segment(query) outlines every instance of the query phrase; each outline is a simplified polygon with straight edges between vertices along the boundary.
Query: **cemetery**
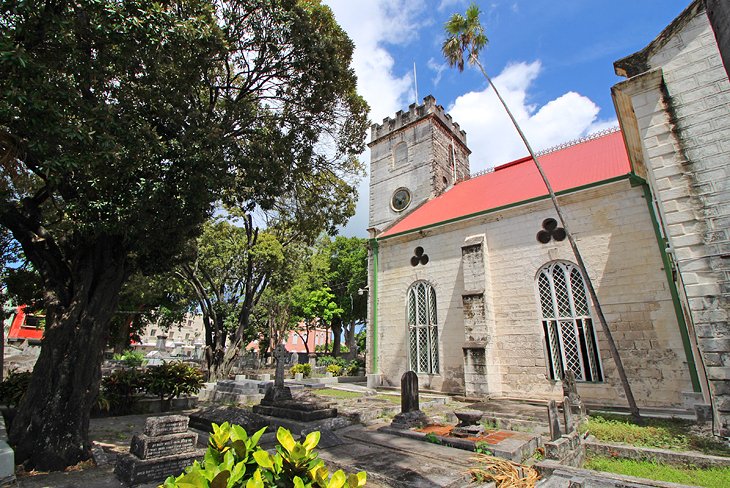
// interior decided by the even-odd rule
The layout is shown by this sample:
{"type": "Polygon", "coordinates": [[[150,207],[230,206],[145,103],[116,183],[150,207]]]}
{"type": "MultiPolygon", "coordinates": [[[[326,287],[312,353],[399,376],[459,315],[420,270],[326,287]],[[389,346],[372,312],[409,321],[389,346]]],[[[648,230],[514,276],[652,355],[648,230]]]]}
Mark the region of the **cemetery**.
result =
{"type": "MultiPolygon", "coordinates": [[[[479,58],[487,40],[477,2],[443,23],[442,66],[430,59],[434,89],[446,68],[472,68],[486,94],[493,92],[529,155],[472,173],[469,158],[481,151],[482,138],[499,147],[499,135],[473,134],[470,148],[466,131],[431,94],[419,100],[414,61],[414,103],[379,122],[369,120],[370,108],[358,91],[356,46],[336,19],[329,1],[242,0],[150,2],[83,0],[75,2],[5,2],[0,9],[0,319],[0,488],[468,488],[665,488],[730,486],[730,267],[729,157],[730,153],[730,7],[714,0],[694,0],[642,49],[615,61],[611,120],[594,119],[575,139],[535,152],[507,104],[479,58]],[[357,211],[358,177],[369,175],[366,238],[339,235],[357,211]]],[[[369,52],[388,61],[388,38],[369,52]]],[[[541,114],[538,103],[522,107],[530,120],[541,114]]],[[[443,105],[457,115],[463,96],[443,105]]],[[[441,1],[438,16],[458,2],[441,1]]],[[[571,104],[591,102],[573,92],[571,104]]]]}
{"type": "MultiPolygon", "coordinates": [[[[585,486],[651,486],[639,481],[581,469],[588,458],[605,456],[638,460],[653,459],[671,465],[730,470],[730,457],[602,442],[585,429],[591,413],[581,399],[570,373],[563,383],[564,401],[544,405],[434,394],[419,387],[417,374],[404,372],[399,387],[367,388],[365,377],[341,383],[313,360],[313,376],[306,379],[291,371],[300,356],[287,352],[283,345],[274,350],[272,367],[243,367],[230,379],[207,385],[197,393],[187,390],[195,401],[174,412],[158,414],[128,412],[127,417],[110,415],[91,422],[106,422],[106,428],[93,433],[95,466],[68,475],[92,479],[95,471],[104,473],[104,483],[118,482],[120,486],[156,487],[166,479],[169,487],[185,482],[187,469],[203,459],[205,451],[224,430],[230,436],[235,425],[257,440],[249,449],[274,450],[283,431],[302,441],[316,432],[318,447],[309,454],[323,463],[321,475],[339,470],[351,473],[361,472],[367,486],[489,486],[489,480],[509,479],[516,486],[560,486],[560,480],[579,480],[585,486]]],[[[23,487],[36,487],[53,479],[54,474],[21,473],[16,480],[23,487]]],[[[109,374],[126,370],[109,361],[109,374]]],[[[245,469],[266,471],[266,462],[245,469]]]]}

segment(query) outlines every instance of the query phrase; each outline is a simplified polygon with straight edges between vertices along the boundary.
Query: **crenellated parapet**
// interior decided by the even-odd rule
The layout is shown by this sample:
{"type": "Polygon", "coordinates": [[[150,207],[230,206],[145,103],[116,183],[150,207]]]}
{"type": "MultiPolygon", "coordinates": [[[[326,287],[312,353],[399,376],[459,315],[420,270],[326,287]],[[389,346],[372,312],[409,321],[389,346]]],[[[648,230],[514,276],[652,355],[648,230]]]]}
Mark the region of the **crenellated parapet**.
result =
{"type": "Polygon", "coordinates": [[[431,94],[422,99],[424,103],[420,105],[414,103],[410,105],[408,111],[397,111],[394,118],[386,117],[381,124],[373,124],[371,127],[371,145],[378,140],[414,123],[427,117],[431,117],[435,118],[462,143],[466,146],[466,132],[460,128],[459,124],[453,121],[451,116],[445,112],[443,106],[437,104],[435,99],[431,94]]]}

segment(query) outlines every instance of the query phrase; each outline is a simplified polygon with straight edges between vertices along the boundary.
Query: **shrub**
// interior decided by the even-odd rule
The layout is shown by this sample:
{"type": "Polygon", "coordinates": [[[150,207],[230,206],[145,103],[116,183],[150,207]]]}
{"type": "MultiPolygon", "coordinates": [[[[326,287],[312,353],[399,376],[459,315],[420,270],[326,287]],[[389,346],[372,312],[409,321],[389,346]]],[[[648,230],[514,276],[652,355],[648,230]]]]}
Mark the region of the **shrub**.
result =
{"type": "MultiPolygon", "coordinates": [[[[315,346],[315,352],[319,353],[322,352],[332,352],[334,348],[332,341],[328,344],[321,344],[315,346]]],[[[340,347],[340,353],[347,353],[350,351],[347,345],[341,342],[340,347]]]]}
{"type": "Polygon", "coordinates": [[[327,365],[326,371],[332,373],[334,377],[335,376],[341,376],[343,369],[343,367],[336,364],[332,364],[328,366],[327,365]]]}
{"type": "Polygon", "coordinates": [[[295,441],[290,432],[280,426],[277,432],[276,454],[271,455],[259,447],[258,442],[265,429],[261,429],[249,438],[244,429],[239,426],[225,423],[220,426],[213,424],[213,430],[203,464],[196,462],[178,477],[168,477],[162,487],[167,488],[210,488],[219,486],[229,488],[267,488],[271,487],[320,488],[352,488],[364,486],[366,482],[366,472],[361,472],[347,476],[341,469],[331,476],[314,449],[319,442],[320,432],[311,432],[302,443],[295,441]]]}
{"type": "Polygon", "coordinates": [[[198,368],[179,361],[175,361],[158,366],[149,367],[146,371],[144,377],[145,390],[150,394],[159,396],[159,398],[168,402],[174,398],[184,394],[196,394],[201,388],[204,382],[204,377],[202,371],[198,368]]]}
{"type": "Polygon", "coordinates": [[[326,367],[334,364],[339,366],[343,367],[347,364],[346,360],[340,357],[336,357],[325,355],[326,356],[321,356],[317,358],[317,365],[326,367]]]}
{"type": "Polygon", "coordinates": [[[25,393],[29,385],[32,373],[30,372],[16,372],[16,370],[11,370],[8,375],[0,384],[0,398],[3,403],[10,407],[16,407],[25,393]]]}
{"type": "Polygon", "coordinates": [[[290,370],[291,374],[293,375],[297,373],[302,373],[304,377],[310,377],[312,369],[310,364],[306,363],[302,363],[304,364],[297,364],[293,366],[290,370]]]}
{"type": "Polygon", "coordinates": [[[132,413],[138,400],[137,394],[143,390],[145,385],[143,373],[135,369],[123,369],[112,372],[109,376],[102,378],[100,397],[106,400],[96,404],[100,409],[104,409],[115,415],[122,415],[132,413]]]}
{"type": "Polygon", "coordinates": [[[116,360],[123,361],[127,367],[137,367],[142,366],[145,362],[144,354],[140,351],[128,350],[121,354],[114,354],[113,359],[116,360]]]}

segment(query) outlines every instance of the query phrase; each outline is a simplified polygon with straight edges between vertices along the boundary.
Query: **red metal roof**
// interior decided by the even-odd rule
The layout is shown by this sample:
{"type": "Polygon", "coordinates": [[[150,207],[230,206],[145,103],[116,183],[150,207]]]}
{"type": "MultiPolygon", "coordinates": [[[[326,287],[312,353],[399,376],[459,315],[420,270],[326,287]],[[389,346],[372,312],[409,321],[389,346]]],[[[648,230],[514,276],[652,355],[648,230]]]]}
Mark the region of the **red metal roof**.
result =
{"type": "Polygon", "coordinates": [[[27,316],[25,312],[26,305],[21,305],[16,308],[16,313],[8,333],[7,339],[10,341],[18,340],[16,341],[28,340],[31,342],[39,342],[42,338],[44,333],[44,329],[33,326],[29,326],[25,324],[27,316]]]}
{"type": "MultiPolygon", "coordinates": [[[[509,205],[540,197],[547,196],[548,192],[530,156],[496,167],[493,172],[461,182],[446,192],[420,206],[377,237],[386,237],[509,205]]],[[[555,192],[568,190],[630,174],[631,168],[621,132],[616,131],[542,155],[538,158],[555,192]]]]}

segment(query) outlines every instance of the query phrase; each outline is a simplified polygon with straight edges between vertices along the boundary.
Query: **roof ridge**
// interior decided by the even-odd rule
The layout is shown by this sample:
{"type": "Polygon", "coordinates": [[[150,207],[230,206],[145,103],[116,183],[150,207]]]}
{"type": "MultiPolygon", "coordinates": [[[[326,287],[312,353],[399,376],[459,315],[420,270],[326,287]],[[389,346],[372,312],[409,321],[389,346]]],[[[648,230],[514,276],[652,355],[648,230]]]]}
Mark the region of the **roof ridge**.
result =
{"type": "Polygon", "coordinates": [[[564,149],[597,139],[616,132],[620,131],[620,126],[614,126],[609,128],[594,132],[583,137],[561,143],[557,145],[538,151],[535,155],[539,157],[545,155],[564,149]]]}

